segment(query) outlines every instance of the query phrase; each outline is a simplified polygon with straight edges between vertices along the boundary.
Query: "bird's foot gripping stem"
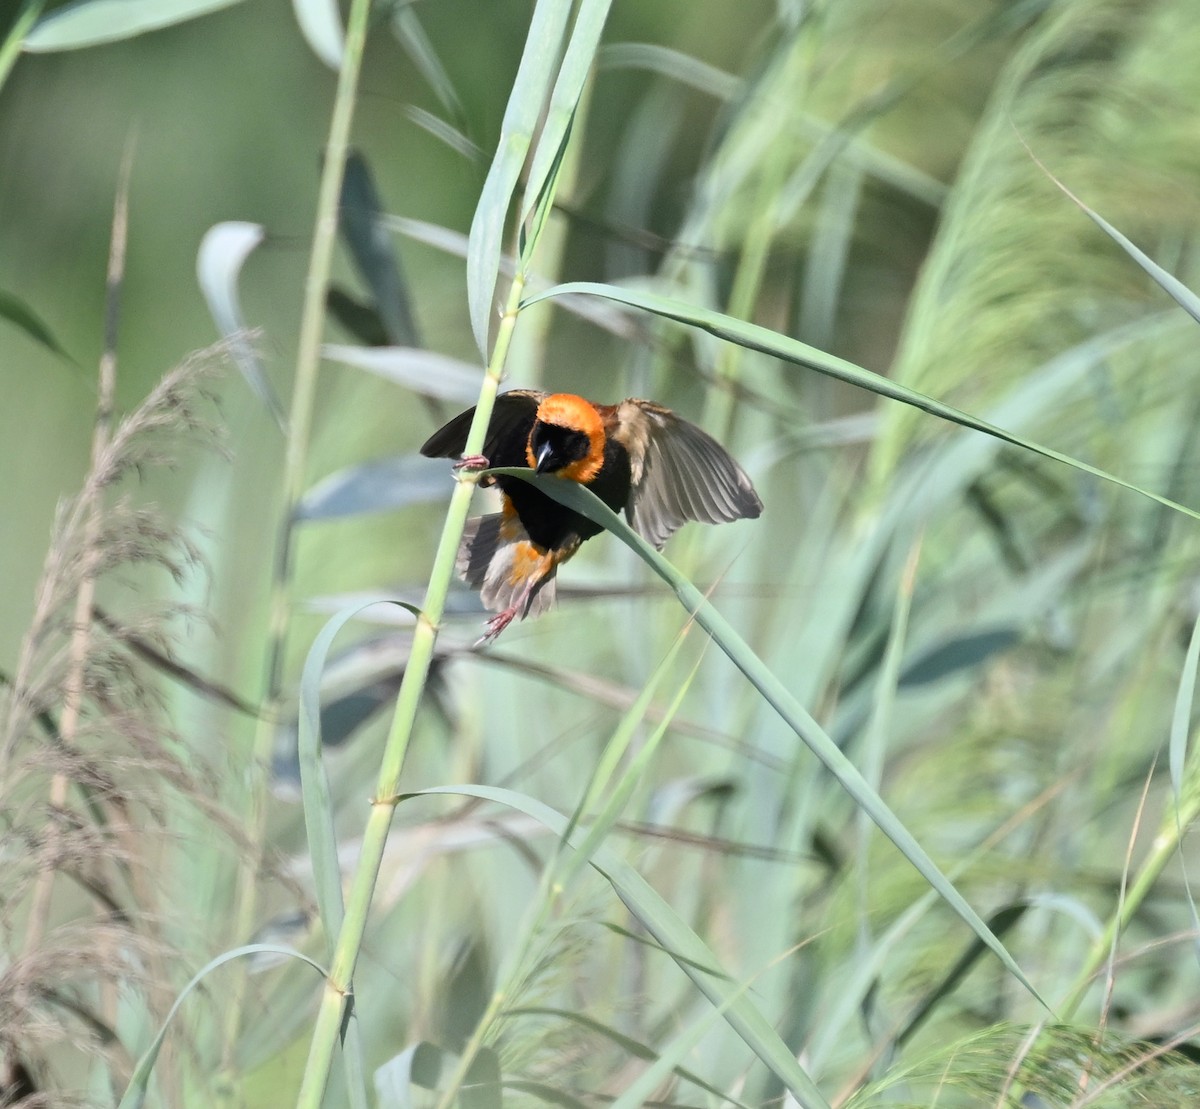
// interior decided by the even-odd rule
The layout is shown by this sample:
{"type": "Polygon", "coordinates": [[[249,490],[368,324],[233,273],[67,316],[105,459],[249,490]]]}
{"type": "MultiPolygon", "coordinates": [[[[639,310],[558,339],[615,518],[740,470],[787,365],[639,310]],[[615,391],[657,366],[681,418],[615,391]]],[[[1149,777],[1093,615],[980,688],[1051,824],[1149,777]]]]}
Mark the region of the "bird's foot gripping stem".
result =
{"type": "MultiPolygon", "coordinates": [[[[463,456],[452,464],[452,468],[457,478],[461,473],[473,474],[489,468],[491,464],[489,459],[481,454],[463,456]]],[[[487,488],[493,484],[495,479],[485,476],[478,479],[477,483],[480,487],[487,488]]]]}

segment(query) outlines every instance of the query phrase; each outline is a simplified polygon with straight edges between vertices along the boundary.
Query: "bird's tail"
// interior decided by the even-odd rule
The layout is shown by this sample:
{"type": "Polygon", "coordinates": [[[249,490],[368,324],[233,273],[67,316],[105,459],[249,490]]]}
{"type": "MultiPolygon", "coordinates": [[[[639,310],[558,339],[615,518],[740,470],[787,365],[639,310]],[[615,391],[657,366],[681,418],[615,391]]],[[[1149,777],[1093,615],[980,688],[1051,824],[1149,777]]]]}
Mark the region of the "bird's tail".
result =
{"type": "Polygon", "coordinates": [[[519,521],[512,514],[496,513],[467,520],[455,567],[460,576],[471,588],[479,591],[484,605],[491,611],[500,612],[519,605],[519,617],[538,616],[551,607],[555,599],[557,566],[565,557],[539,547],[530,541],[519,521]]]}

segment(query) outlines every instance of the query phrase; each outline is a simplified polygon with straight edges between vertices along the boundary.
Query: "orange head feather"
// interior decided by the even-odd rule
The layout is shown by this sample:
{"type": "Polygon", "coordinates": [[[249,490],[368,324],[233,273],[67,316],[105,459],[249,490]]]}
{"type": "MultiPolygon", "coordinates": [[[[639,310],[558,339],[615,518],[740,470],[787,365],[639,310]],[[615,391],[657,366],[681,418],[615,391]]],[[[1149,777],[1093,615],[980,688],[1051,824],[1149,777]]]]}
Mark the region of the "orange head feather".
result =
{"type": "Polygon", "coordinates": [[[603,466],[606,438],[602,416],[595,406],[578,395],[558,393],[546,396],[539,404],[534,427],[526,444],[526,459],[531,468],[538,467],[532,442],[539,423],[580,433],[588,439],[588,449],[584,455],[555,471],[558,476],[583,483],[592,479],[603,466]]]}

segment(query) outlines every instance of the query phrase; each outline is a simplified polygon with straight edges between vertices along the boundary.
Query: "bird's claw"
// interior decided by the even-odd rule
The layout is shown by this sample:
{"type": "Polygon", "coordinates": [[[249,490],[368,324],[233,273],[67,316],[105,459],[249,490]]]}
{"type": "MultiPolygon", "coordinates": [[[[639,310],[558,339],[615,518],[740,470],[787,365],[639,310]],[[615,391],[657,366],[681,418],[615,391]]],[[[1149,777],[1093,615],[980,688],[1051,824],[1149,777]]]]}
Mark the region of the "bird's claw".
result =
{"type": "Polygon", "coordinates": [[[486,631],[474,645],[476,648],[486,645],[498,637],[517,615],[518,606],[512,606],[491,617],[485,624],[486,631]]]}

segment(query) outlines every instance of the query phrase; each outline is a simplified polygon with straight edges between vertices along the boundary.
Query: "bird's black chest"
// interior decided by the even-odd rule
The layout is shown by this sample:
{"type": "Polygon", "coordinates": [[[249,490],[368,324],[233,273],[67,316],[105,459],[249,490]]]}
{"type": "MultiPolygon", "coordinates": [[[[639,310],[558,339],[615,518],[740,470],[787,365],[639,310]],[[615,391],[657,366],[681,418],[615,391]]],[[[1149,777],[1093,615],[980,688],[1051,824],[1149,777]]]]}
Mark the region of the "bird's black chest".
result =
{"type": "MultiPolygon", "coordinates": [[[[575,545],[603,531],[600,525],[548,497],[531,484],[516,478],[497,477],[497,483],[511,502],[530,539],[540,547],[553,550],[575,545]]],[[[630,458],[624,447],[610,438],[606,443],[604,461],[601,468],[589,482],[583,483],[611,509],[620,512],[628,503],[631,486],[630,458]]]]}

